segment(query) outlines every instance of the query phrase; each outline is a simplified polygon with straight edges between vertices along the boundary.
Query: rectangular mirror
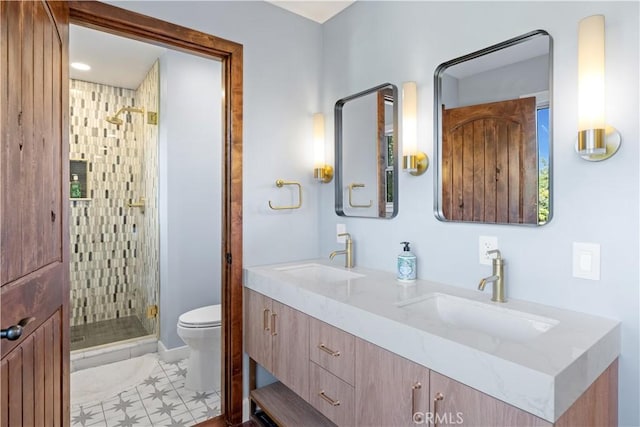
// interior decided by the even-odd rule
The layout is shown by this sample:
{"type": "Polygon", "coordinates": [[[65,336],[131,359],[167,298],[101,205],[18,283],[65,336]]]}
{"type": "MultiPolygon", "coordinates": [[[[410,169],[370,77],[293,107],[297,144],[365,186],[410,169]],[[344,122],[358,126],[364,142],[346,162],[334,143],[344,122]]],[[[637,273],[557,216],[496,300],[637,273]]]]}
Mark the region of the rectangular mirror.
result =
{"type": "Polygon", "coordinates": [[[545,31],[537,30],[484,49],[446,62],[438,66],[435,72],[434,114],[435,118],[435,213],[438,220],[447,221],[510,224],[541,225],[551,220],[551,137],[552,39],[545,31]]]}
{"type": "Polygon", "coordinates": [[[342,216],[391,219],[396,216],[398,209],[398,201],[397,118],[397,86],[387,83],[338,100],[335,105],[335,151],[336,155],[335,208],[337,215],[342,216]]]}

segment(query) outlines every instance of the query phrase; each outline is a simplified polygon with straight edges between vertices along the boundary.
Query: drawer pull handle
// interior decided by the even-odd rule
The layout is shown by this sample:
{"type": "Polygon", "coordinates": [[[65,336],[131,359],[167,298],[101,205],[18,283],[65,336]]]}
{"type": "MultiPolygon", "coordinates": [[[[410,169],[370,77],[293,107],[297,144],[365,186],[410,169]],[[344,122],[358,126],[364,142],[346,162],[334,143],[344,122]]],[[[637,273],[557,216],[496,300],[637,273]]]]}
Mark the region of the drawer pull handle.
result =
{"type": "Polygon", "coordinates": [[[322,343],[318,346],[319,349],[332,356],[336,357],[340,356],[340,351],[335,351],[327,347],[322,343]]]}
{"type": "Polygon", "coordinates": [[[421,383],[420,382],[416,382],[412,387],[412,414],[411,412],[412,420],[416,423],[420,423],[423,421],[423,417],[422,413],[416,412],[416,391],[421,389],[422,387],[421,383]]]}
{"type": "Polygon", "coordinates": [[[269,323],[269,316],[270,310],[268,309],[264,309],[263,312],[263,328],[265,331],[269,331],[270,330],[269,323]]]}
{"type": "Polygon", "coordinates": [[[272,313],[271,316],[271,334],[272,336],[276,336],[277,335],[276,324],[277,313],[272,313]]]}
{"type": "Polygon", "coordinates": [[[324,391],[319,392],[319,396],[333,406],[338,406],[340,405],[340,401],[339,400],[335,400],[327,396],[324,391]]]}
{"type": "Polygon", "coordinates": [[[437,392],[434,399],[434,409],[433,413],[434,419],[434,427],[437,427],[437,423],[438,403],[444,399],[444,395],[442,393],[438,392],[437,392]]]}

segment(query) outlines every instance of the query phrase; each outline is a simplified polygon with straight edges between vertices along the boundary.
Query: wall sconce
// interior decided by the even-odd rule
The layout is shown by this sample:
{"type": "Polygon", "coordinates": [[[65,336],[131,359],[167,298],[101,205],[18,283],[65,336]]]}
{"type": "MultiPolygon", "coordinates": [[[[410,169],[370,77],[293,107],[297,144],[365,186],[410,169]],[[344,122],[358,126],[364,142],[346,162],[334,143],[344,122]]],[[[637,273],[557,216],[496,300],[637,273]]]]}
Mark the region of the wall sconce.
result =
{"type": "Polygon", "coordinates": [[[579,22],[578,37],[578,138],[575,149],[582,158],[589,161],[599,161],[607,159],[616,153],[621,143],[621,134],[614,128],[605,124],[605,77],[604,73],[605,65],[605,40],[604,15],[595,15],[584,18],[579,22]]]}
{"type": "Polygon", "coordinates": [[[333,167],[325,163],[325,138],[324,115],[321,113],[316,113],[313,117],[313,139],[314,161],[314,178],[322,183],[330,183],[333,177],[333,167]]]}
{"type": "Polygon", "coordinates": [[[412,175],[417,176],[421,175],[427,170],[429,162],[427,155],[424,152],[418,151],[417,144],[417,86],[415,82],[404,82],[402,88],[402,136],[403,158],[403,169],[412,175]]]}

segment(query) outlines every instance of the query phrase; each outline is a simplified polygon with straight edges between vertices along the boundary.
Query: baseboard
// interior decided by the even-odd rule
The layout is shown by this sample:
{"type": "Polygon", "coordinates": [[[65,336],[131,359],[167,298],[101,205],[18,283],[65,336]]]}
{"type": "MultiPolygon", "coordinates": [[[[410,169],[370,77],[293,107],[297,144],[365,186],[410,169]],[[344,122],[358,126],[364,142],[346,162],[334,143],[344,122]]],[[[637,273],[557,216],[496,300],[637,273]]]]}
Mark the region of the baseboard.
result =
{"type": "Polygon", "coordinates": [[[242,417],[243,423],[249,421],[250,419],[250,405],[248,397],[243,399],[242,408],[242,417]]]}
{"type": "Polygon", "coordinates": [[[168,363],[175,362],[189,357],[189,347],[185,345],[185,346],[178,347],[170,349],[167,349],[164,345],[162,341],[158,341],[158,354],[161,360],[168,363]]]}

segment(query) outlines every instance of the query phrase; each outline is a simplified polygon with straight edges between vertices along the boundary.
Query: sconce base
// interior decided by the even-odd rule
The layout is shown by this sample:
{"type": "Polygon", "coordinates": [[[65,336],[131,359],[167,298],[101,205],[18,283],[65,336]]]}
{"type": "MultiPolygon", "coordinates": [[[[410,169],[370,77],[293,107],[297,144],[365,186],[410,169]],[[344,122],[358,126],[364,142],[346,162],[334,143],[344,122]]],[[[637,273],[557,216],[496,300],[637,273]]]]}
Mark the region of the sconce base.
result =
{"type": "Polygon", "coordinates": [[[614,127],[610,126],[606,126],[604,138],[606,152],[599,154],[581,154],[579,148],[579,142],[577,139],[575,145],[575,149],[579,156],[585,160],[593,162],[605,160],[613,156],[618,150],[621,144],[621,134],[614,127]]]}
{"type": "Polygon", "coordinates": [[[428,168],[429,164],[429,160],[427,155],[423,152],[418,152],[413,155],[407,155],[403,156],[403,169],[404,169],[414,176],[419,176],[425,173],[428,168]]]}
{"type": "Polygon", "coordinates": [[[321,167],[314,168],[314,178],[322,183],[328,183],[332,181],[333,176],[334,172],[333,171],[333,167],[329,165],[323,165],[325,166],[321,167]]]}

